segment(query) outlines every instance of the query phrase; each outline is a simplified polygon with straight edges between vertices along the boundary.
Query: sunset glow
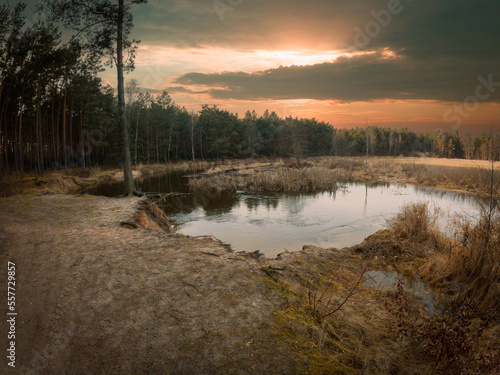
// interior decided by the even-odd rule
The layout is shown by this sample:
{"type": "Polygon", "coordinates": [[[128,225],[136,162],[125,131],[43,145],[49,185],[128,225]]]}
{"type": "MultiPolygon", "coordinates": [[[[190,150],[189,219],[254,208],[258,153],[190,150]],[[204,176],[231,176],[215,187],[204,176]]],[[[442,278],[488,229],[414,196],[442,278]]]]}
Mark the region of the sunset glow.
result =
{"type": "MultiPolygon", "coordinates": [[[[196,111],[204,104],[218,105],[241,115],[250,109],[262,113],[267,109],[285,116],[315,117],[341,127],[361,126],[365,120],[383,126],[412,128],[426,130],[445,129],[453,131],[480,133],[498,124],[500,92],[495,86],[486,100],[477,99],[473,112],[465,109],[466,101],[474,100],[477,86],[490,75],[493,82],[500,81],[500,74],[493,44],[487,42],[488,35],[494,35],[495,21],[482,19],[482,28],[469,27],[465,30],[463,25],[475,17],[475,13],[457,9],[447,16],[448,23],[430,24],[426,21],[448,8],[443,5],[401,3],[401,12],[392,15],[389,23],[382,24],[373,17],[388,6],[382,1],[352,5],[318,2],[313,6],[300,3],[264,2],[242,3],[220,17],[210,4],[176,1],[167,6],[154,2],[148,3],[135,15],[136,31],[141,40],[135,62],[136,70],[125,79],[137,78],[143,90],[155,94],[167,90],[176,103],[196,111]]],[[[104,81],[116,87],[115,71],[109,69],[102,74],[104,81]]]]}

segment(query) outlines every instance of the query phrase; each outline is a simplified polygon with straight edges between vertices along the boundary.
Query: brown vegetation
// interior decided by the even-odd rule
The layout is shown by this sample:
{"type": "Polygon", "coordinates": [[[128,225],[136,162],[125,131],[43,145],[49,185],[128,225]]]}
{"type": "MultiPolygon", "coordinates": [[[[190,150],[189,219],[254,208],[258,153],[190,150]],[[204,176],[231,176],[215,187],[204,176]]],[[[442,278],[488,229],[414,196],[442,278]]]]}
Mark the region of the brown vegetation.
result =
{"type": "Polygon", "coordinates": [[[432,213],[426,203],[410,203],[403,206],[401,209],[389,223],[393,234],[397,239],[404,240],[402,239],[410,240],[415,243],[421,243],[427,241],[436,241],[441,237],[437,227],[437,212],[432,213]]]}
{"type": "Polygon", "coordinates": [[[268,287],[282,295],[283,301],[277,313],[277,326],[284,342],[295,342],[303,356],[292,356],[309,373],[422,374],[496,374],[500,364],[500,320],[499,223],[498,191],[485,184],[496,195],[477,194],[485,205],[477,222],[461,219],[456,222],[457,229],[454,237],[450,238],[439,232],[436,224],[438,212],[431,212],[426,204],[412,204],[405,206],[388,224],[388,229],[380,231],[369,237],[361,244],[345,252],[306,247],[300,252],[282,254],[267,271],[270,278],[268,287]],[[366,268],[398,272],[401,278],[389,291],[371,291],[358,282],[366,268]],[[419,276],[426,281],[436,300],[436,312],[427,312],[422,303],[403,286],[419,276]]]}
{"type": "Polygon", "coordinates": [[[249,174],[233,174],[223,173],[204,175],[200,177],[190,179],[189,185],[192,190],[201,190],[212,189],[219,192],[240,190],[259,191],[313,192],[324,190],[334,190],[337,186],[336,174],[332,171],[325,168],[317,167],[313,167],[298,169],[281,167],[271,170],[259,171],[249,174]]]}
{"type": "Polygon", "coordinates": [[[428,187],[433,187],[466,192],[473,192],[482,186],[481,178],[482,174],[481,169],[484,163],[476,165],[468,160],[455,163],[447,159],[417,158],[370,158],[367,165],[364,159],[351,157],[313,157],[303,159],[299,168],[295,159],[257,160],[248,159],[227,161],[222,164],[214,163],[204,172],[190,178],[190,187],[194,190],[227,191],[239,190],[307,192],[322,190],[334,189],[338,183],[352,182],[383,183],[389,182],[402,183],[408,183],[428,187]]]}
{"type": "MultiPolygon", "coordinates": [[[[237,190],[306,192],[335,189],[338,183],[349,182],[386,182],[409,183],[425,186],[472,192],[481,187],[481,162],[460,161],[453,163],[454,160],[425,158],[369,158],[367,166],[364,159],[352,157],[314,157],[303,159],[299,168],[295,159],[240,159],[220,161],[201,161],[193,162],[183,161],[165,164],[139,165],[133,171],[135,177],[178,171],[206,171],[192,176],[190,186],[194,189],[209,189],[213,191],[228,191],[237,190]]],[[[0,196],[10,196],[18,194],[49,193],[76,193],[87,189],[92,186],[118,180],[123,178],[123,171],[118,169],[105,169],[98,166],[88,170],[85,174],[78,168],[65,172],[61,170],[47,172],[42,176],[27,176],[21,179],[12,174],[1,181],[0,196]]]]}

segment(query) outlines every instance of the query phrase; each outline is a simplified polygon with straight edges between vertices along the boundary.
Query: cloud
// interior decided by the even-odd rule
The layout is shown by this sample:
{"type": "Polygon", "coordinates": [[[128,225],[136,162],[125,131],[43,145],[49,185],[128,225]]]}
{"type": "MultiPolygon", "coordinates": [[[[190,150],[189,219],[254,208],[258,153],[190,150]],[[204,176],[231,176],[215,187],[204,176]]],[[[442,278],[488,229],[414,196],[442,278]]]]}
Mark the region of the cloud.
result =
{"type": "MultiPolygon", "coordinates": [[[[190,69],[204,73],[182,73],[173,83],[186,86],[205,86],[213,98],[249,100],[274,99],[302,99],[353,101],[395,99],[416,99],[450,101],[462,101],[473,93],[478,84],[478,77],[492,74],[496,82],[500,80],[500,45],[498,41],[500,26],[497,17],[500,12],[500,2],[483,0],[476,1],[462,0],[361,0],[354,2],[335,0],[245,0],[239,1],[219,0],[227,4],[237,4],[223,14],[222,22],[213,5],[213,1],[175,0],[165,1],[153,0],[136,15],[137,30],[143,34],[144,43],[170,45],[179,48],[197,48],[204,46],[245,51],[254,50],[339,50],[360,51],[365,54],[347,60],[340,58],[333,61],[314,65],[281,67],[250,72],[242,68],[235,68],[221,60],[222,70],[235,70],[221,73],[212,73],[205,69],[190,69]],[[357,29],[368,34],[375,21],[378,25],[365,47],[356,42],[357,29]],[[388,15],[391,6],[397,6],[399,12],[388,15]],[[394,56],[383,54],[389,50],[394,56]]],[[[495,91],[488,101],[499,102],[499,94],[495,91]]]]}
{"type": "MultiPolygon", "coordinates": [[[[407,56],[394,56],[386,50],[352,57],[350,59],[341,57],[331,62],[313,65],[281,67],[249,73],[243,72],[201,73],[187,73],[174,80],[176,84],[184,85],[205,86],[213,98],[224,99],[253,100],[274,99],[295,99],[335,100],[348,102],[382,100],[386,99],[405,100],[415,99],[449,101],[463,101],[468,95],[472,95],[479,82],[476,73],[464,75],[464,71],[474,71],[479,67],[473,62],[462,62],[458,64],[445,58],[432,58],[420,60],[412,59],[407,56]]],[[[488,100],[500,102],[500,96],[496,91],[488,100]]],[[[491,71],[486,70],[483,75],[486,79],[491,71]]],[[[495,81],[500,81],[500,76],[493,77],[495,81]]]]}
{"type": "MultiPolygon", "coordinates": [[[[141,40],[144,47],[162,46],[169,52],[148,50],[151,60],[143,63],[154,68],[152,72],[142,65],[139,55],[136,75],[142,75],[141,85],[153,87],[158,90],[171,84],[180,85],[173,90],[184,94],[209,93],[213,98],[247,100],[276,99],[295,99],[336,100],[345,102],[388,99],[401,100],[417,99],[461,102],[467,97],[475,94],[479,76],[487,77],[491,74],[495,81],[500,81],[500,44],[497,39],[500,34],[500,1],[488,0],[356,0],[218,0],[228,6],[222,15],[215,9],[213,0],[151,0],[147,3],[132,7],[134,15],[134,27],[131,36],[141,40]],[[247,56],[252,51],[336,51],[345,49],[366,52],[349,60],[338,58],[330,62],[303,66],[287,66],[270,69],[264,64],[254,68],[247,56]],[[357,29],[365,32],[376,21],[380,28],[363,48],[356,44],[357,29]],[[202,56],[195,59],[193,50],[201,51],[213,51],[215,57],[220,56],[220,63],[202,56]],[[219,55],[219,50],[246,52],[236,58],[232,54],[219,55]],[[387,9],[393,4],[401,10],[387,18],[387,9]],[[392,51],[395,56],[386,55],[383,51],[392,51]],[[185,51],[175,58],[175,51],[185,51]],[[381,14],[382,22],[375,19],[381,14]],[[179,76],[171,82],[171,76],[179,76]]],[[[487,99],[491,102],[500,102],[498,89],[487,99]]],[[[39,0],[27,0],[31,5],[39,0]]],[[[258,61],[264,60],[256,55],[258,61]]]]}
{"type": "Polygon", "coordinates": [[[212,0],[174,0],[166,1],[154,0],[135,10],[135,33],[147,44],[155,43],[185,48],[204,46],[228,47],[238,49],[290,49],[297,48],[320,49],[330,49],[340,44],[350,35],[353,26],[352,22],[363,13],[363,7],[355,6],[346,6],[345,1],[337,0],[272,0],[242,0],[237,6],[238,1],[220,0],[228,9],[222,15],[217,10],[212,0]]]}
{"type": "Polygon", "coordinates": [[[498,51],[500,47],[495,38],[499,31],[498,15],[500,11],[500,2],[484,0],[359,0],[355,1],[335,0],[219,0],[230,9],[224,13],[222,22],[212,0],[151,0],[135,9],[135,31],[146,44],[156,43],[186,48],[202,46],[227,47],[238,49],[311,49],[336,50],[343,46],[354,45],[355,27],[364,30],[368,23],[374,20],[374,14],[386,11],[391,5],[398,4],[399,13],[391,15],[388,25],[381,26],[381,31],[367,48],[379,49],[384,46],[396,50],[406,49],[408,54],[425,57],[429,51],[443,54],[471,52],[498,51]]]}

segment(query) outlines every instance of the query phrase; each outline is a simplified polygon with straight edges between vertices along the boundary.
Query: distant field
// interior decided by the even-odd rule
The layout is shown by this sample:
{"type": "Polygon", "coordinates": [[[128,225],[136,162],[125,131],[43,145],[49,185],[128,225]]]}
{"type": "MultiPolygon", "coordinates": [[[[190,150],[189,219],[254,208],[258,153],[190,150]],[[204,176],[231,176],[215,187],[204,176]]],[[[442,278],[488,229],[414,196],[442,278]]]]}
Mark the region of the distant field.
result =
{"type": "MultiPolygon", "coordinates": [[[[402,158],[382,158],[388,160],[395,161],[403,163],[413,163],[431,165],[441,166],[458,167],[477,167],[486,168],[491,167],[491,162],[484,160],[479,160],[457,159],[436,158],[426,157],[406,157],[402,158]]],[[[499,162],[495,162],[495,167],[499,167],[499,162]]]]}

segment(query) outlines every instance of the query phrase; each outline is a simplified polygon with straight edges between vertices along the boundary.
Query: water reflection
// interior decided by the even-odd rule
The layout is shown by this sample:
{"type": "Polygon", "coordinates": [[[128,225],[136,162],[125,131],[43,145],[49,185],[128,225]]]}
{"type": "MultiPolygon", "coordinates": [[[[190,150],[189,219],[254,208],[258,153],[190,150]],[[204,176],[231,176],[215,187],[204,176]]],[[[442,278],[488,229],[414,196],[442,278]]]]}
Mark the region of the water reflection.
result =
{"type": "Polygon", "coordinates": [[[349,184],[335,193],[327,192],[303,195],[287,194],[258,194],[236,193],[205,206],[186,209],[179,213],[170,212],[171,217],[179,224],[178,231],[185,234],[194,235],[212,234],[230,244],[236,250],[252,251],[259,250],[269,257],[274,257],[285,249],[291,251],[300,250],[305,243],[325,247],[341,247],[350,246],[360,242],[369,235],[386,226],[387,221],[397,212],[403,204],[411,202],[429,202],[431,207],[439,207],[443,213],[442,220],[443,229],[450,217],[457,213],[472,213],[476,212],[474,200],[466,196],[429,189],[422,189],[412,186],[386,185],[349,184]],[[212,205],[219,206],[219,210],[213,209],[212,205]]]}
{"type": "MultiPolygon", "coordinates": [[[[334,192],[325,192],[314,194],[263,194],[239,192],[226,193],[190,191],[187,185],[188,180],[183,172],[157,176],[152,176],[137,182],[137,186],[143,191],[152,192],[178,192],[186,194],[161,200],[162,207],[177,225],[178,232],[194,236],[205,235],[213,235],[230,244],[237,251],[250,251],[259,250],[269,257],[274,257],[285,250],[293,251],[300,250],[304,244],[310,244],[328,248],[350,246],[360,242],[369,235],[386,226],[387,221],[407,202],[429,202],[431,207],[439,207],[442,213],[442,224],[443,228],[452,216],[458,213],[463,214],[475,215],[477,208],[473,199],[467,196],[433,189],[424,189],[409,185],[383,184],[347,184],[334,192]]],[[[123,190],[122,185],[117,183],[89,193],[111,196],[121,194],[123,190]]]]}

